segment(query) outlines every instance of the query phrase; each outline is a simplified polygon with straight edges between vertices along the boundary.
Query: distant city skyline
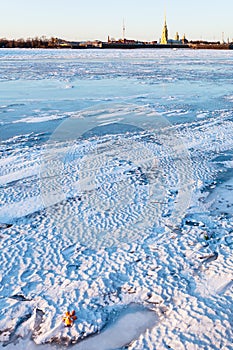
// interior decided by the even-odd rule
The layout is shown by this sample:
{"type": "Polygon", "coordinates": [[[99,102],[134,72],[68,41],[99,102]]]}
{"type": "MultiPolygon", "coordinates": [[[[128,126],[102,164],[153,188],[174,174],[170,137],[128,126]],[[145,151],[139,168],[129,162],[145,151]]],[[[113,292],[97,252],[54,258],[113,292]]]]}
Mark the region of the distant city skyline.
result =
{"type": "Polygon", "coordinates": [[[98,40],[106,41],[108,36],[118,39],[123,37],[123,18],[125,25],[125,38],[149,41],[160,39],[164,22],[165,7],[169,38],[174,38],[177,31],[182,37],[184,33],[189,40],[205,40],[216,41],[224,39],[226,41],[233,38],[233,29],[232,22],[233,0],[224,0],[220,2],[214,2],[210,0],[202,0],[191,1],[179,0],[175,1],[169,0],[147,0],[143,1],[135,0],[122,0],[114,1],[101,0],[97,1],[91,0],[82,1],[76,0],[10,0],[2,2],[1,7],[0,38],[14,39],[41,36],[62,38],[68,40],[98,40]]]}

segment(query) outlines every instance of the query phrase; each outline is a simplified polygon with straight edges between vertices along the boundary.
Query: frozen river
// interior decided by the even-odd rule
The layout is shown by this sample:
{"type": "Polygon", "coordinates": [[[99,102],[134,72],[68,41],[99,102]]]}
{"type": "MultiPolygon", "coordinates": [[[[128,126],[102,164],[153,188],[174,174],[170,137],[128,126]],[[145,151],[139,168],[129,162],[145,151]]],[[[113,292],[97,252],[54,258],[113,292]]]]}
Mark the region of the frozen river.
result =
{"type": "Polygon", "coordinates": [[[233,290],[233,230],[232,226],[233,202],[233,89],[232,85],[233,51],[191,50],[12,50],[0,49],[0,236],[1,240],[0,261],[0,341],[9,349],[38,349],[62,348],[74,343],[74,349],[99,350],[122,349],[136,350],[157,349],[231,349],[233,336],[232,294],[233,290]],[[65,312],[75,309],[77,317],[72,327],[65,327],[61,319],[65,312]]]}

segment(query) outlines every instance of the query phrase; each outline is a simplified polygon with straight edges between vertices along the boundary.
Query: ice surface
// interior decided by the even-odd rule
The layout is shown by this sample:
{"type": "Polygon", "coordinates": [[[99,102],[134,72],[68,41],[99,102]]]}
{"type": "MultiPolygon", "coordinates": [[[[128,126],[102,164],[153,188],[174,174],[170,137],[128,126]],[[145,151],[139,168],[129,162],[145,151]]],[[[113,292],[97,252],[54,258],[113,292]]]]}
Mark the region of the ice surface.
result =
{"type": "Polygon", "coordinates": [[[127,345],[133,340],[137,338],[148,329],[156,324],[156,317],[154,313],[145,309],[141,309],[136,306],[129,306],[129,308],[123,312],[120,316],[118,316],[114,323],[104,330],[98,335],[96,335],[82,342],[74,347],[75,350],[94,350],[98,348],[100,350],[104,350],[117,349],[127,345]]]}
{"type": "Polygon", "coordinates": [[[76,349],[92,349],[116,349],[129,343],[128,349],[232,349],[232,271],[233,267],[232,200],[233,125],[232,116],[232,73],[233,57],[231,51],[147,50],[122,51],[118,50],[14,50],[0,49],[0,236],[1,240],[0,261],[0,341],[9,349],[48,349],[65,348],[72,343],[76,349]],[[74,308],[78,318],[71,328],[66,328],[62,322],[63,313],[74,308]],[[138,305],[139,309],[131,310],[132,305],[138,305]]]}

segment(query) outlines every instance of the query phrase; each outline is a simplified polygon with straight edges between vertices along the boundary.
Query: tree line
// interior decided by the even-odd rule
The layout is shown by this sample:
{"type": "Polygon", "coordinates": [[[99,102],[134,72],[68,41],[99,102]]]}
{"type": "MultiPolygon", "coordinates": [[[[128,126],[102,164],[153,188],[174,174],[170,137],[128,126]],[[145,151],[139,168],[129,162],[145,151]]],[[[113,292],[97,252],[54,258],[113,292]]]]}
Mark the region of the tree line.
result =
{"type": "Polygon", "coordinates": [[[5,38],[0,38],[0,48],[56,48],[61,46],[61,45],[66,43],[65,41],[57,38],[51,37],[52,38],[47,38],[44,36],[40,38],[39,37],[24,39],[23,38],[15,40],[16,39],[9,40],[5,38]]]}

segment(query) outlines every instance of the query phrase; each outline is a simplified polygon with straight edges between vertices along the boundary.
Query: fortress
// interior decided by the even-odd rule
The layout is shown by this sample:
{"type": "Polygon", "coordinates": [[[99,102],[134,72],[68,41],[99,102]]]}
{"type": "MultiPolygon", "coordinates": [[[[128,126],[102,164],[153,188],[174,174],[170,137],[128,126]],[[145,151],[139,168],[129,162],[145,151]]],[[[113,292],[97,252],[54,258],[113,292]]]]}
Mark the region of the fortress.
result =
{"type": "Polygon", "coordinates": [[[183,36],[181,40],[180,40],[178,32],[176,32],[176,35],[174,40],[168,38],[168,30],[166,21],[166,17],[165,15],[164,26],[162,32],[162,36],[160,42],[161,45],[175,44],[179,45],[180,44],[187,44],[188,42],[188,41],[185,37],[185,33],[183,36]]]}

